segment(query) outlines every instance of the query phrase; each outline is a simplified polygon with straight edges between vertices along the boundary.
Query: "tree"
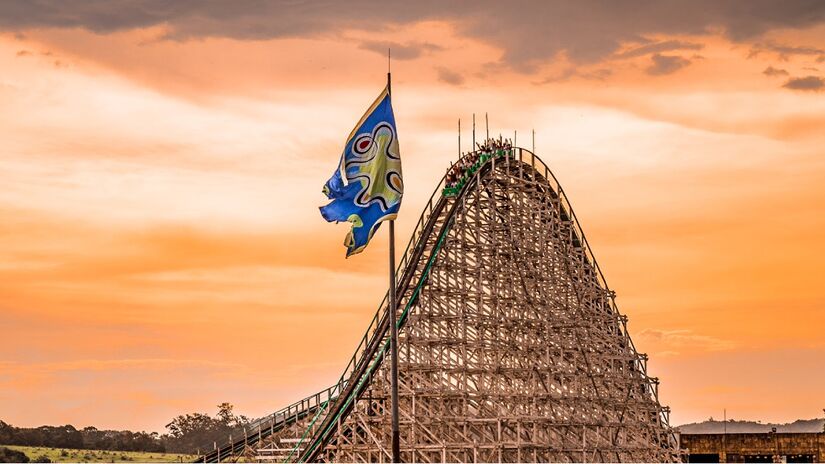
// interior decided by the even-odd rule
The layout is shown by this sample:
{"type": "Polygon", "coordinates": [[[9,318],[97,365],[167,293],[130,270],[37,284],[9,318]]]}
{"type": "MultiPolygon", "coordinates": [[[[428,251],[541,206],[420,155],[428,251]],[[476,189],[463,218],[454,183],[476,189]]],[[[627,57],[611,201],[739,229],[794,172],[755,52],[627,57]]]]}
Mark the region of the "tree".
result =
{"type": "Polygon", "coordinates": [[[241,427],[249,423],[249,419],[245,416],[241,415],[236,416],[232,411],[234,407],[232,404],[225,402],[218,405],[218,412],[216,416],[218,420],[226,426],[235,427],[241,427]]]}
{"type": "Polygon", "coordinates": [[[192,414],[180,415],[173,419],[166,427],[172,437],[181,438],[191,434],[213,429],[218,426],[215,420],[211,418],[208,414],[194,413],[192,414]]]}
{"type": "Polygon", "coordinates": [[[233,407],[230,403],[225,402],[218,405],[218,412],[216,416],[219,421],[226,425],[230,425],[235,415],[232,413],[233,407]]]}
{"type": "Polygon", "coordinates": [[[166,427],[169,433],[164,437],[167,450],[173,452],[194,453],[199,449],[211,449],[215,443],[220,445],[225,444],[231,434],[238,437],[243,435],[243,428],[250,422],[247,417],[233,414],[233,406],[229,403],[222,403],[217,406],[218,410],[214,418],[207,414],[199,413],[194,413],[176,416],[166,427]]]}

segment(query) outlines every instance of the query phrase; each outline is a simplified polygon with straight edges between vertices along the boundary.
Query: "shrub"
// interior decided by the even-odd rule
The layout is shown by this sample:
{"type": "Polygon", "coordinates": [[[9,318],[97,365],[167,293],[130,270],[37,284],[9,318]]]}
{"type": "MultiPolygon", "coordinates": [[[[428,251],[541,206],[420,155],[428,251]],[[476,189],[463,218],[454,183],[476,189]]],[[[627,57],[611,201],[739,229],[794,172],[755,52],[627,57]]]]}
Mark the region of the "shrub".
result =
{"type": "Polygon", "coordinates": [[[15,450],[3,447],[0,447],[0,462],[7,463],[17,462],[18,463],[27,463],[30,461],[28,457],[25,453],[15,450]]]}

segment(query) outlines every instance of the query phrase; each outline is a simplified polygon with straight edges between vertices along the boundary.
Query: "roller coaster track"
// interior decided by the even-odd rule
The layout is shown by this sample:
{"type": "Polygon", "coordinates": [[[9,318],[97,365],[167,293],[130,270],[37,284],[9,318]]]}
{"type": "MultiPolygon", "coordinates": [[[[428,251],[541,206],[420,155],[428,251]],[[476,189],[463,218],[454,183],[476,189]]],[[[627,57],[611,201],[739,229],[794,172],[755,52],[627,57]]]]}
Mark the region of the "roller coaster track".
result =
{"type": "MultiPolygon", "coordinates": [[[[553,174],[543,162],[530,151],[516,147],[501,156],[493,156],[474,168],[472,174],[455,195],[444,195],[446,175],[439,182],[421,214],[397,268],[396,290],[398,297],[398,306],[402,310],[396,323],[399,329],[403,327],[416,301],[452,225],[458,208],[467,194],[499,164],[506,163],[520,174],[529,173],[542,187],[547,194],[559,201],[561,218],[572,226],[572,243],[583,255],[594,278],[610,295],[610,308],[619,318],[621,335],[627,339],[634,354],[636,349],[627,333],[626,317],[620,315],[610,291],[565,193],[553,174]]],[[[256,445],[287,427],[303,421],[308,424],[286,458],[287,461],[312,462],[319,460],[319,456],[341,422],[349,413],[372,379],[389,348],[388,296],[386,294],[337,383],[324,390],[255,421],[244,429],[244,437],[234,440],[199,458],[197,462],[220,462],[236,459],[245,454],[249,455],[256,445]]],[[[632,364],[632,368],[646,377],[646,355],[640,355],[632,364]]],[[[658,381],[653,378],[647,392],[658,403],[658,381]]],[[[662,408],[658,413],[663,424],[669,423],[668,408],[662,408]]]]}

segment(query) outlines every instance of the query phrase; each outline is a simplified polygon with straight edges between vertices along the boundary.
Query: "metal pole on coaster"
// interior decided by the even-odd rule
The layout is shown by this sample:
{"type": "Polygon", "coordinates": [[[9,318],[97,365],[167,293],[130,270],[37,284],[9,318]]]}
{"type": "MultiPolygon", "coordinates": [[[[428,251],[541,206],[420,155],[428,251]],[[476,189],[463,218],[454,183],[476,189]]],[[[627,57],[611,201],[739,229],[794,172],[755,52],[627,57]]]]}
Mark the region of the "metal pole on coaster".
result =
{"type": "Polygon", "coordinates": [[[473,113],[473,117],[472,136],[472,146],[470,151],[472,152],[476,150],[476,134],[475,130],[476,128],[475,117],[475,113],[473,113]]]}
{"type": "Polygon", "coordinates": [[[489,139],[489,126],[488,113],[485,112],[485,119],[486,135],[486,139],[489,139]]]}

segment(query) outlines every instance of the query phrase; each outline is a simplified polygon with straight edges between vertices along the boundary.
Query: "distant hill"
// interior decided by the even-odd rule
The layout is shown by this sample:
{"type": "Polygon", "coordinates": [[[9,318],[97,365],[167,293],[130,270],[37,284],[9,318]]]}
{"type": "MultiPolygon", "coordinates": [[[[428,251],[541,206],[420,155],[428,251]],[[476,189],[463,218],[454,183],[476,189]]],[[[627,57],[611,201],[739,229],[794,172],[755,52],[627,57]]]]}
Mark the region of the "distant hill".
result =
{"type": "Polygon", "coordinates": [[[686,424],[675,428],[683,434],[696,434],[719,433],[727,432],[728,433],[765,433],[770,432],[774,426],[777,432],[782,433],[808,433],[823,432],[823,427],[825,427],[825,419],[817,418],[818,419],[799,420],[789,423],[776,424],[772,423],[765,423],[750,421],[744,421],[728,420],[726,428],[723,421],[710,420],[702,422],[686,424]]]}

